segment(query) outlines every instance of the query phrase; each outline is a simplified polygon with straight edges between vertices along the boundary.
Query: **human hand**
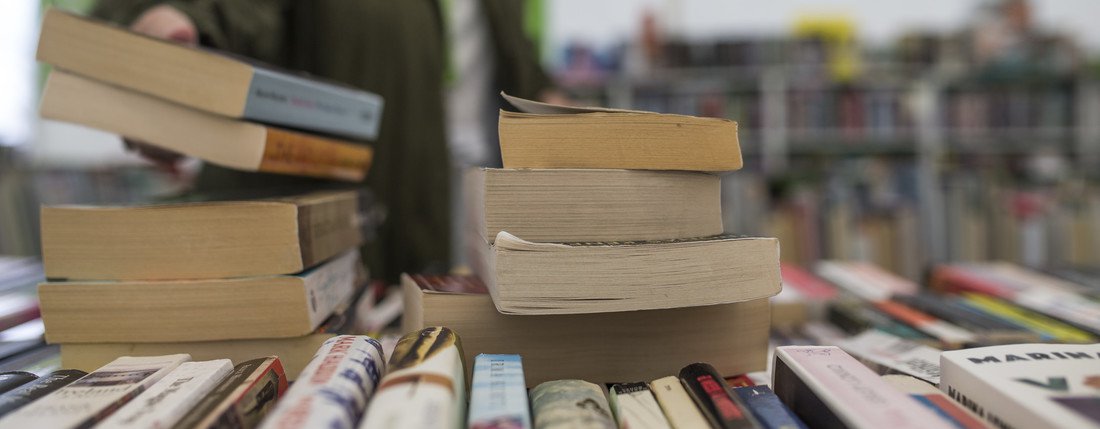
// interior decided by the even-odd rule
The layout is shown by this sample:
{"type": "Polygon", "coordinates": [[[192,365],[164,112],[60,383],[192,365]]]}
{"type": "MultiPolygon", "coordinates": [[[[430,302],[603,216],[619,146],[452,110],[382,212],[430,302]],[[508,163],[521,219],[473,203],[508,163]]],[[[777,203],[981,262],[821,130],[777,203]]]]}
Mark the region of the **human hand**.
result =
{"type": "MultiPolygon", "coordinates": [[[[197,45],[198,39],[198,34],[196,26],[188,16],[174,7],[167,5],[159,5],[145,11],[131,24],[130,29],[138,33],[191,46],[197,45]]],[[[129,150],[135,152],[164,170],[173,174],[180,174],[179,163],[184,158],[182,154],[155,146],[144,142],[130,139],[124,139],[124,145],[129,150]]]]}

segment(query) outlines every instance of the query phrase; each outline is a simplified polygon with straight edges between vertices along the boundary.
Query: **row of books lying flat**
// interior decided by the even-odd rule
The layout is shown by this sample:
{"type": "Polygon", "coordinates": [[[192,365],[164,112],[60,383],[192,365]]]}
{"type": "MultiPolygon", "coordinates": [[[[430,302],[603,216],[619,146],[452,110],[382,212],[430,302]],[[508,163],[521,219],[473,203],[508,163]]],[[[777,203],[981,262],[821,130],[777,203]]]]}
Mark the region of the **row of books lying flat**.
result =
{"type": "Polygon", "coordinates": [[[1092,343],[1100,339],[1100,288],[1084,270],[1051,270],[1046,273],[1003,262],[941,264],[931,269],[928,288],[867,263],[835,261],[821,261],[812,273],[792,265],[782,266],[784,291],[772,299],[772,327],[779,330],[814,320],[825,320],[852,335],[873,328],[896,336],[941,349],[1033,342],[1092,343]]]}
{"type": "Polygon", "coordinates": [[[776,349],[770,386],[756,385],[743,375],[724,379],[709,363],[688,364],[675,375],[646,382],[614,383],[605,388],[579,379],[551,380],[529,390],[520,355],[479,354],[467,372],[459,337],[447,327],[431,327],[403,336],[386,359],[381,343],[367,336],[341,335],[324,342],[292,385],[277,356],[269,356],[233,364],[227,359],[194,362],[185,354],[144,357],[121,357],[92,372],[61,370],[36,380],[26,373],[0,373],[0,428],[48,427],[151,428],[464,428],[787,428],[961,428],[1100,427],[1095,369],[1100,358],[1100,345],[1019,344],[943,352],[934,365],[943,374],[939,385],[904,375],[878,375],[836,346],[784,346],[776,349]]]}

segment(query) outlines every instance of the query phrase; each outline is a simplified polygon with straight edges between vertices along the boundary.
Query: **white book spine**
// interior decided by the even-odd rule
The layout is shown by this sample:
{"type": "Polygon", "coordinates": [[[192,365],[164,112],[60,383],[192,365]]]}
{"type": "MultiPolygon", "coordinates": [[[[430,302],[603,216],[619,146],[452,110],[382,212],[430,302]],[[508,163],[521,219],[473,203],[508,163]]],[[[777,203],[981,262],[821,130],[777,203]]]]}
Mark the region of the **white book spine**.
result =
{"type": "Polygon", "coordinates": [[[304,278],[306,299],[308,304],[311,326],[316,327],[332,314],[337,305],[346,300],[354,293],[357,270],[354,265],[360,263],[359,251],[355,249],[347,252],[307,273],[304,278]]]}
{"type": "Polygon", "coordinates": [[[261,429],[286,429],[322,427],[331,429],[342,428],[355,428],[385,369],[382,347],[378,340],[365,336],[341,335],[326,341],[287,392],[261,424],[261,429]]]}
{"type": "Polygon", "coordinates": [[[358,429],[408,429],[425,428],[456,429],[465,426],[466,392],[465,370],[457,336],[448,328],[430,327],[404,336],[399,342],[390,358],[390,372],[385,376],[358,429]]]}
{"type": "Polygon", "coordinates": [[[97,428],[113,429],[136,428],[170,428],[232,371],[233,367],[232,362],[227,359],[199,362],[185,362],[106,419],[97,428]]]}
{"type": "Polygon", "coordinates": [[[108,417],[116,408],[128,402],[181,364],[190,360],[190,356],[185,354],[151,357],[121,357],[102,367],[71,384],[48,395],[8,415],[0,421],[0,428],[6,429],[90,427],[108,417]]]}

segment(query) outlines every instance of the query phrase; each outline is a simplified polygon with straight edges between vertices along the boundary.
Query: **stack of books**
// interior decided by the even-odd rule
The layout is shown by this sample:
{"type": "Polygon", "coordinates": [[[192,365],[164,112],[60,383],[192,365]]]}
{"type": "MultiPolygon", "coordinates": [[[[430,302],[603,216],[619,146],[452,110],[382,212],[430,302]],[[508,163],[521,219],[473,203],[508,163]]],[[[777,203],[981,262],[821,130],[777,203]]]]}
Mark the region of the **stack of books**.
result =
{"type": "Polygon", "coordinates": [[[701,360],[714,363],[721,373],[736,374],[764,369],[766,361],[770,297],[780,291],[779,248],[776,239],[722,235],[719,173],[742,167],[735,122],[646,112],[556,106],[508,97],[523,113],[502,112],[499,121],[504,168],[472,171],[468,185],[476,208],[469,230],[479,244],[473,251],[473,269],[478,278],[405,276],[405,332],[436,325],[451,327],[462,337],[468,365],[477,353],[511,353],[525,356],[529,384],[565,378],[581,378],[593,382],[647,380],[701,360]]]}
{"type": "MultiPolygon", "coordinates": [[[[279,355],[291,377],[299,373],[321,343],[332,337],[346,319],[366,279],[357,250],[364,240],[361,194],[355,190],[317,189],[272,191],[269,195],[204,195],[169,203],[132,206],[47,206],[41,212],[43,260],[48,281],[38,287],[47,342],[60,344],[63,366],[92,371],[122,355],[163,355],[185,353],[197,360],[228,358],[237,363],[260,356],[279,355]]],[[[372,154],[370,147],[342,139],[371,140],[377,133],[382,101],[375,95],[265,68],[214,52],[175,45],[56,10],[46,11],[37,58],[53,66],[42,101],[42,116],[102,129],[231,168],[358,182],[365,178],[372,154]]]]}

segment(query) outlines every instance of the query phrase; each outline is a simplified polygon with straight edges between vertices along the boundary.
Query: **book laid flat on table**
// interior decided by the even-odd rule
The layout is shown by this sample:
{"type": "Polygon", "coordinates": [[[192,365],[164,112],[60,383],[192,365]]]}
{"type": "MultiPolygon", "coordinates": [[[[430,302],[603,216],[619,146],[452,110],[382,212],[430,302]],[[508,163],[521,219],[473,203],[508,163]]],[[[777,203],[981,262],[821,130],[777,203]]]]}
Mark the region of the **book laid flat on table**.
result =
{"type": "Polygon", "coordinates": [[[38,286],[47,340],[52,343],[207,341],[235,339],[295,337],[311,333],[354,293],[360,258],[356,248],[315,268],[296,275],[197,280],[155,281],[93,281],[47,282],[38,286]]]}
{"type": "Polygon", "coordinates": [[[1100,428],[1100,344],[1080,345],[1056,344],[1017,344],[944,352],[941,356],[942,381],[939,388],[994,427],[1028,428],[1051,427],[1078,428],[1100,428]]]}
{"type": "Polygon", "coordinates": [[[714,364],[720,373],[737,374],[764,370],[766,365],[769,322],[769,307],[766,299],[730,304],[687,308],[611,313],[563,315],[507,315],[497,312],[484,286],[473,276],[438,276],[404,275],[402,279],[405,307],[401,330],[409,332],[428,326],[443,325],[461,333],[466,364],[471,366],[478,353],[505,353],[521,355],[528,386],[566,377],[576,377],[599,383],[654,379],[664,375],[678,372],[685,362],[705,360],[714,364]],[[734,330],[737,337],[732,340],[721,340],[734,330]],[[624,356],[629,356],[630,365],[623,365],[624,356]]]}
{"type": "Polygon", "coordinates": [[[283,72],[213,51],[193,48],[131,32],[119,27],[49,8],[43,20],[37,55],[38,60],[98,80],[148,94],[192,108],[217,114],[362,139],[373,139],[377,136],[384,101],[376,94],[283,72]]]}
{"type": "Polygon", "coordinates": [[[174,203],[130,206],[46,206],[41,211],[41,240],[47,276],[52,279],[117,280],[213,279],[237,277],[290,274],[299,272],[360,244],[362,240],[358,219],[360,209],[355,191],[322,191],[268,199],[174,203]]]}
{"type": "Polygon", "coordinates": [[[737,133],[737,123],[731,120],[616,109],[560,106],[527,100],[504,94],[505,98],[522,112],[501,111],[498,125],[501,152],[504,168],[572,168],[593,169],[608,168],[653,170],[730,171],[742,168],[742,160],[737,133]]]}
{"type": "Polygon", "coordinates": [[[720,202],[720,177],[710,173],[624,170],[538,169],[479,169],[471,172],[470,194],[478,212],[476,228],[484,240],[493,241],[502,229],[530,241],[542,242],[657,240],[719,235],[723,231],[720,202]]]}
{"type": "Polygon", "coordinates": [[[192,109],[142,93],[96,81],[55,69],[49,75],[40,105],[40,113],[43,118],[70,122],[118,134],[233,169],[326,178],[355,182],[364,180],[372,160],[372,150],[369,146],[224,117],[192,109]]]}
{"type": "Polygon", "coordinates": [[[780,292],[779,245],[775,238],[716,236],[692,239],[632,242],[533,243],[503,231],[497,235],[490,262],[475,265],[479,274],[487,283],[495,305],[500,312],[510,314],[575,314],[675,308],[734,303],[770,297],[780,292]]]}
{"type": "Polygon", "coordinates": [[[983,429],[993,427],[987,425],[975,415],[968,411],[959,403],[953,400],[933,385],[925,381],[910,376],[898,374],[882,375],[882,380],[903,392],[908,394],[926,407],[948,420],[959,429],[983,429]]]}

